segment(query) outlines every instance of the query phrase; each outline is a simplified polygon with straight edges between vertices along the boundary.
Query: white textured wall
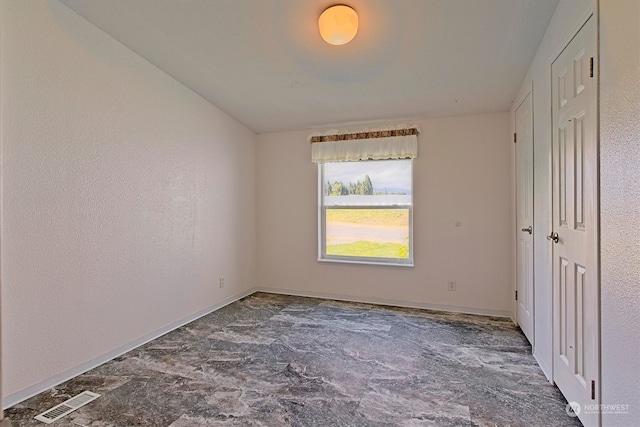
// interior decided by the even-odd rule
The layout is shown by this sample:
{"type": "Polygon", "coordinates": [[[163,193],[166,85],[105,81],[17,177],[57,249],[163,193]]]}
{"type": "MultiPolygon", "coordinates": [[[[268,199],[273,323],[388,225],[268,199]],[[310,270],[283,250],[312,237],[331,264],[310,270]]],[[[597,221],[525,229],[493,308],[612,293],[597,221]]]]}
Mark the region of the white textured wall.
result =
{"type": "Polygon", "coordinates": [[[56,1],[34,0],[2,0],[2,166],[3,172],[2,305],[4,394],[18,396],[31,387],[253,287],[255,250],[255,138],[254,134],[56,1]],[[225,275],[225,289],[218,288],[218,276],[225,275]]]}
{"type": "Polygon", "coordinates": [[[593,0],[561,0],[555,12],[514,103],[510,118],[514,121],[515,109],[533,86],[534,133],[534,255],[535,270],[534,274],[535,342],[534,355],[548,378],[552,378],[552,317],[553,313],[552,298],[552,269],[551,246],[546,237],[551,231],[551,145],[552,135],[551,100],[551,64],[585,21],[594,8],[593,0]]]}
{"type": "MultiPolygon", "coordinates": [[[[0,273],[0,420],[4,419],[4,415],[2,401],[3,392],[2,391],[3,385],[2,362],[2,291],[1,293],[2,285],[2,279],[0,273]]],[[[0,97],[1,99],[2,69],[1,65],[2,61],[1,59],[2,43],[2,11],[3,9],[0,4],[0,97]]],[[[0,163],[0,270],[1,268],[1,236],[2,232],[1,227],[1,222],[2,214],[1,209],[2,205],[1,202],[2,198],[1,194],[2,190],[1,165],[0,163]]],[[[1,118],[0,120],[0,150],[1,146],[1,118]]],[[[2,112],[2,107],[0,101],[0,119],[2,112]]]]}
{"type": "Polygon", "coordinates": [[[637,426],[640,419],[640,0],[600,0],[600,90],[600,135],[601,259],[602,397],[605,404],[629,404],[629,414],[614,414],[603,414],[603,426],[637,426]]]}
{"type": "Polygon", "coordinates": [[[419,140],[419,158],[414,161],[414,230],[415,268],[339,264],[317,262],[317,166],[310,161],[311,148],[305,131],[258,135],[257,155],[258,251],[257,286],[306,294],[321,294],[366,300],[392,301],[509,314],[511,309],[511,218],[509,117],[507,113],[416,121],[422,130],[419,140]],[[446,290],[449,278],[457,281],[457,292],[446,290]],[[455,221],[461,221],[462,227],[455,227],[455,221]]]}

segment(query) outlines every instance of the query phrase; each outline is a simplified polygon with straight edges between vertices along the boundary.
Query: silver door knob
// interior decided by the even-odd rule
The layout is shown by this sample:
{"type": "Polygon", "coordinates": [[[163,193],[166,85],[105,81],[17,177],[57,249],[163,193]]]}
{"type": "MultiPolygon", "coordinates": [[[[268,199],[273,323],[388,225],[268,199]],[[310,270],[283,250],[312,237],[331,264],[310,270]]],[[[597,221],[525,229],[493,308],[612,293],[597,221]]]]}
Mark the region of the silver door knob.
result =
{"type": "Polygon", "coordinates": [[[552,232],[548,237],[547,235],[547,239],[554,242],[554,243],[558,243],[559,241],[559,236],[557,232],[552,232]]]}
{"type": "Polygon", "coordinates": [[[529,232],[527,233],[532,234],[532,226],[530,226],[526,228],[522,228],[521,231],[524,232],[529,232]]]}

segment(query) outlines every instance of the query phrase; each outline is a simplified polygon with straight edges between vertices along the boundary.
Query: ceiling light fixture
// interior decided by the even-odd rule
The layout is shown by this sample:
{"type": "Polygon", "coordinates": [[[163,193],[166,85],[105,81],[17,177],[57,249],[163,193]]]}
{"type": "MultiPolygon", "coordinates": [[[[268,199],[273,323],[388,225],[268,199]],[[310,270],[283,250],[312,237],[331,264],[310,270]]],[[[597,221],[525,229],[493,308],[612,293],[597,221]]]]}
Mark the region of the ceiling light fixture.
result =
{"type": "Polygon", "coordinates": [[[344,5],[335,5],[326,9],[319,17],[319,28],[322,38],[328,43],[332,45],[343,45],[351,41],[355,36],[358,30],[358,15],[355,10],[348,6],[344,5]]]}

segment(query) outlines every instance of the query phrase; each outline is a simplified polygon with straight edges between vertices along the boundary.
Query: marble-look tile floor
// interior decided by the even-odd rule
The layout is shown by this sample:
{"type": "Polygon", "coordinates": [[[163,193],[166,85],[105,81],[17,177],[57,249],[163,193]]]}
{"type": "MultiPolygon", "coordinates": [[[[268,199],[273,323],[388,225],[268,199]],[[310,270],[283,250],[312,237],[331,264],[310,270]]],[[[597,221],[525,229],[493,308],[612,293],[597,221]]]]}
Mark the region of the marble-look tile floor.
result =
{"type": "Polygon", "coordinates": [[[57,426],[161,426],[180,427],[213,426],[572,426],[581,424],[565,412],[566,401],[556,387],[549,384],[531,354],[531,348],[522,333],[507,319],[360,304],[262,293],[256,293],[161,337],[116,359],[17,405],[6,411],[15,426],[42,426],[32,417],[84,390],[98,392],[102,397],[53,424],[57,426]]]}

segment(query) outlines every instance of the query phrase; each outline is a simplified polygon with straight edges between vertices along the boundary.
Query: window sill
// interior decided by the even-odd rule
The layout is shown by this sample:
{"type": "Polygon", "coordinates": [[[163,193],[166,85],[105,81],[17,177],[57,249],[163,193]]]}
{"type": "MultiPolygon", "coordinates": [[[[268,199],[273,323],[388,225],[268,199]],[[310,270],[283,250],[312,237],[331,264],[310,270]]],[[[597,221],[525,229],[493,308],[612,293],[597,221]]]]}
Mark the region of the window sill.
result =
{"type": "Polygon", "coordinates": [[[414,268],[414,263],[398,263],[384,262],[370,261],[354,260],[332,259],[324,259],[320,258],[316,260],[321,263],[332,263],[345,264],[368,265],[382,266],[393,267],[410,268],[414,268]]]}

